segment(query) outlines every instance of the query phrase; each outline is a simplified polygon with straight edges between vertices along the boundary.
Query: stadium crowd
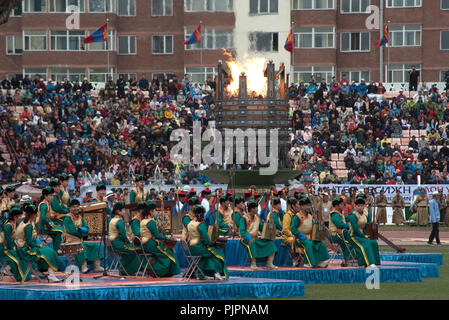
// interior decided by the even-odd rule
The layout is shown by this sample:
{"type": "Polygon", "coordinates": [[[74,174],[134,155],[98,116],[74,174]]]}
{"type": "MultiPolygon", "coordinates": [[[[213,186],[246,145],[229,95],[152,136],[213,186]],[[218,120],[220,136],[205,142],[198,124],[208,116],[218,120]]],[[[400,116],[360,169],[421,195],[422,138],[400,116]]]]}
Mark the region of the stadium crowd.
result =
{"type": "MultiPolygon", "coordinates": [[[[80,83],[43,81],[38,74],[32,79],[25,77],[21,82],[16,78],[1,81],[0,110],[1,130],[12,142],[15,154],[10,164],[1,159],[1,184],[27,181],[40,186],[48,186],[50,177],[70,173],[69,190],[73,191],[84,185],[121,185],[131,183],[136,175],[143,175],[146,181],[152,178],[156,165],[162,170],[166,184],[174,184],[176,167],[169,159],[170,148],[174,145],[169,138],[172,131],[178,128],[191,129],[195,121],[200,122],[203,129],[214,126],[214,100],[215,82],[210,78],[202,84],[193,83],[186,74],[180,82],[176,77],[148,80],[143,76],[140,80],[119,78],[115,81],[109,78],[104,89],[93,95],[93,85],[86,79],[80,83]],[[15,112],[17,106],[21,106],[20,115],[15,112]]],[[[339,82],[334,77],[330,83],[317,83],[313,77],[307,86],[302,82],[298,85],[292,84],[288,89],[291,105],[291,125],[292,147],[290,151],[292,167],[304,171],[296,180],[300,182],[328,183],[415,184],[420,174],[422,183],[449,184],[449,150],[447,146],[449,130],[449,118],[448,91],[440,93],[436,87],[429,88],[424,82],[418,88],[419,96],[416,101],[407,98],[402,92],[390,101],[385,96],[378,101],[377,96],[386,92],[381,83],[349,82],[344,76],[339,82]],[[331,162],[332,153],[343,154],[348,174],[343,179],[337,176],[331,162]],[[406,130],[420,130],[426,134],[411,137],[407,149],[392,143],[392,138],[400,138],[406,130]]],[[[205,183],[209,180],[199,173],[205,166],[186,165],[180,169],[181,184],[205,183]]],[[[250,168],[245,164],[237,169],[250,168]]]]}

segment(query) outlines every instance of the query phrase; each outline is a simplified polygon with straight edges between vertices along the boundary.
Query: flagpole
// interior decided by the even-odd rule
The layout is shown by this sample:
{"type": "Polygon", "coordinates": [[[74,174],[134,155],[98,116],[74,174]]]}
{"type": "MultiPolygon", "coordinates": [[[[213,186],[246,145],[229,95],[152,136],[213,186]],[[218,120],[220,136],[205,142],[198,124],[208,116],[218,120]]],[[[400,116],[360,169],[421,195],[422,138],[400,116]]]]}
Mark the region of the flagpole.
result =
{"type": "MultiPolygon", "coordinates": [[[[389,35],[388,36],[388,41],[386,45],[387,45],[387,72],[386,77],[387,83],[390,82],[391,82],[391,80],[389,76],[390,60],[390,42],[389,35]]],[[[390,20],[388,20],[387,23],[388,28],[388,32],[389,34],[390,25],[390,20]]]]}
{"type": "Polygon", "coordinates": [[[112,77],[112,73],[110,69],[110,60],[109,43],[109,28],[108,24],[109,22],[109,18],[106,19],[107,25],[108,38],[106,42],[107,60],[107,70],[108,75],[110,73],[111,78],[112,77]]]}
{"type": "MultiPolygon", "coordinates": [[[[379,61],[379,81],[385,82],[384,73],[384,65],[383,46],[380,46],[379,61]]],[[[383,36],[384,29],[383,16],[383,1],[380,1],[380,15],[379,20],[380,24],[379,28],[380,34],[380,38],[384,37],[383,36]]]]}
{"type": "Polygon", "coordinates": [[[203,62],[203,30],[202,21],[200,21],[201,38],[200,45],[200,65],[202,68],[203,62]]]}
{"type": "MultiPolygon", "coordinates": [[[[292,22],[292,40],[293,44],[292,45],[291,60],[291,64],[292,80],[293,84],[295,82],[294,75],[294,57],[295,49],[294,32],[294,26],[295,24],[293,20],[292,22]]],[[[288,86],[290,84],[287,84],[287,88],[288,86]]]]}

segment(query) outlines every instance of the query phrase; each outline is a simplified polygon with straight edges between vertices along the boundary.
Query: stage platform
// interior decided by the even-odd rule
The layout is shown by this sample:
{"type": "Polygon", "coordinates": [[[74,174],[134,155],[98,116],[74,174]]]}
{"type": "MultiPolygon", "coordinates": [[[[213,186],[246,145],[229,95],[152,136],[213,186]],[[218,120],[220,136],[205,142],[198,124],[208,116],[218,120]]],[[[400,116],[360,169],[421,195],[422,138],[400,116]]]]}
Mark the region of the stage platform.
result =
{"type": "MultiPolygon", "coordinates": [[[[286,280],[300,280],[307,284],[342,283],[364,283],[373,272],[367,272],[367,269],[362,267],[340,267],[340,261],[335,261],[326,268],[282,267],[276,270],[265,270],[262,268],[254,271],[247,267],[229,267],[229,271],[230,277],[244,277],[286,280]]],[[[380,282],[421,282],[423,272],[428,276],[439,276],[438,268],[435,266],[428,269],[415,265],[403,265],[392,263],[379,266],[380,275],[380,282]]]]}
{"type": "MultiPolygon", "coordinates": [[[[0,300],[219,300],[242,299],[288,298],[297,297],[303,297],[305,293],[304,281],[240,277],[233,277],[226,281],[204,280],[194,280],[187,282],[183,281],[179,278],[158,278],[160,279],[128,277],[124,279],[110,277],[94,280],[94,274],[81,275],[82,281],[79,285],[79,289],[68,286],[66,287],[65,282],[59,283],[46,283],[33,280],[22,285],[18,282],[5,280],[0,281],[0,300]]],[[[62,273],[57,275],[62,277],[62,273]]]]}

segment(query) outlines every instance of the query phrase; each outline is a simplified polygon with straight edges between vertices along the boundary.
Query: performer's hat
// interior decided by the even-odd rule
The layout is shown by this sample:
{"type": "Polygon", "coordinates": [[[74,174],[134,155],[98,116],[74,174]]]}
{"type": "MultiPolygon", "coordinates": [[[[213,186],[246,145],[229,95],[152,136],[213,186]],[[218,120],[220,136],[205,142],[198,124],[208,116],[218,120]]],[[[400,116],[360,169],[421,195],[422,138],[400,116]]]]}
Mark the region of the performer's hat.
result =
{"type": "Polygon", "coordinates": [[[332,201],[332,205],[335,206],[340,204],[343,203],[343,199],[339,197],[335,197],[332,201]]]}
{"type": "Polygon", "coordinates": [[[143,175],[138,175],[136,178],[136,182],[143,181],[144,181],[144,179],[143,175]]]}
{"type": "Polygon", "coordinates": [[[211,192],[209,188],[208,187],[206,188],[202,191],[202,194],[211,194],[211,192]]]}
{"type": "Polygon", "coordinates": [[[52,187],[59,186],[60,184],[59,180],[55,178],[56,179],[52,179],[50,182],[50,186],[52,187]]]}
{"type": "Polygon", "coordinates": [[[48,186],[42,189],[42,195],[44,196],[52,194],[54,192],[52,188],[48,186]]]}
{"type": "Polygon", "coordinates": [[[359,198],[356,198],[355,203],[356,205],[361,204],[365,205],[363,204],[365,204],[365,200],[361,197],[357,197],[359,198]]]}
{"type": "Polygon", "coordinates": [[[310,199],[304,196],[300,198],[299,201],[300,205],[304,205],[309,204],[311,203],[310,199]]]}
{"type": "Polygon", "coordinates": [[[243,202],[244,200],[243,201],[242,197],[238,196],[235,196],[235,204],[238,204],[243,202]]]}
{"type": "MultiPolygon", "coordinates": [[[[22,213],[22,207],[21,209],[20,205],[14,204],[14,206],[13,204],[9,210],[9,216],[10,218],[13,215],[17,215],[22,213]]],[[[7,211],[8,211],[8,210],[4,210],[7,211]]]]}
{"type": "Polygon", "coordinates": [[[121,210],[125,208],[125,206],[124,202],[120,201],[118,202],[116,202],[113,207],[113,213],[115,214],[116,212],[121,210]]]}
{"type": "Polygon", "coordinates": [[[15,191],[15,187],[16,186],[10,185],[5,188],[7,189],[5,189],[7,193],[10,192],[14,192],[15,191]]]}
{"type": "Polygon", "coordinates": [[[184,190],[180,190],[182,191],[178,192],[178,196],[181,197],[185,197],[186,196],[186,192],[185,194],[184,190]]]}
{"type": "Polygon", "coordinates": [[[201,214],[199,213],[204,214],[205,212],[205,208],[203,206],[199,205],[197,205],[196,207],[195,205],[194,212],[196,214],[201,214]]]}
{"type": "Polygon", "coordinates": [[[253,195],[255,197],[261,197],[261,195],[256,192],[258,191],[255,191],[253,195]]]}
{"type": "Polygon", "coordinates": [[[69,180],[69,175],[65,174],[67,173],[62,173],[59,177],[60,180],[62,181],[66,180],[69,180]]]}
{"type": "Polygon", "coordinates": [[[188,193],[190,195],[196,195],[196,192],[194,188],[191,188],[188,193]]]}
{"type": "Polygon", "coordinates": [[[247,205],[248,210],[250,210],[254,208],[257,208],[258,207],[258,203],[256,201],[252,200],[248,202],[247,205]]]}
{"type": "Polygon", "coordinates": [[[69,204],[69,207],[80,205],[80,201],[77,199],[72,199],[69,204]]]}
{"type": "Polygon", "coordinates": [[[31,204],[29,204],[25,206],[23,210],[27,213],[28,213],[32,214],[37,213],[37,209],[35,205],[31,204]]]}
{"type": "Polygon", "coordinates": [[[189,205],[199,205],[200,203],[199,198],[197,197],[191,197],[188,202],[189,205]]]}
{"type": "Polygon", "coordinates": [[[276,205],[281,203],[280,199],[278,198],[273,198],[273,205],[276,205]]]}
{"type": "Polygon", "coordinates": [[[148,209],[153,210],[151,209],[156,209],[156,202],[151,200],[147,201],[146,200],[145,205],[146,205],[148,209]]]}

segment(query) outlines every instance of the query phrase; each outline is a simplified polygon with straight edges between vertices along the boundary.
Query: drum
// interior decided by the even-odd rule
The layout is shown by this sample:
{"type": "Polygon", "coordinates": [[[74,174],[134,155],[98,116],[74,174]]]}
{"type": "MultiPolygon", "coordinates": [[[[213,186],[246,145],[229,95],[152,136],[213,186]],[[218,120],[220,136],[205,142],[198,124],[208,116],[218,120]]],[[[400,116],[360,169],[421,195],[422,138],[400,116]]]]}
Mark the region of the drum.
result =
{"type": "Polygon", "coordinates": [[[311,240],[316,241],[322,241],[326,240],[327,236],[326,235],[326,230],[324,226],[322,226],[324,225],[314,224],[312,228],[312,233],[311,240]]]}
{"type": "Polygon", "coordinates": [[[77,242],[79,243],[62,243],[61,245],[61,249],[64,255],[67,256],[73,256],[83,252],[83,246],[81,242],[77,242]]]}

